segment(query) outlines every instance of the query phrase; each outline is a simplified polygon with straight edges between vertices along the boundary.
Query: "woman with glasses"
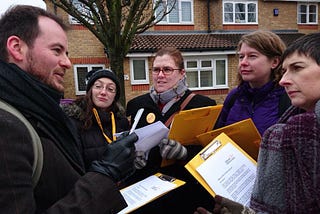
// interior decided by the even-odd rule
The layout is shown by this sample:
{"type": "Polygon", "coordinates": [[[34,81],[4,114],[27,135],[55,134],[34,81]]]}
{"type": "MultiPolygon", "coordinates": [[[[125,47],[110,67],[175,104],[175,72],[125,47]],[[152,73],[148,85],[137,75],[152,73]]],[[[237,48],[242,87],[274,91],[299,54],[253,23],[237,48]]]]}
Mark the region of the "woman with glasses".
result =
{"type": "Polygon", "coordinates": [[[120,87],[119,82],[115,74],[111,70],[105,69],[101,70],[93,70],[89,72],[86,77],[87,82],[86,91],[86,95],[76,100],[71,104],[63,104],[62,107],[68,116],[75,122],[80,134],[82,144],[84,160],[87,170],[93,160],[100,159],[104,151],[107,144],[117,139],[116,138],[115,134],[129,129],[129,123],[125,115],[124,109],[118,101],[120,96],[120,87]]]}
{"type": "MultiPolygon", "coordinates": [[[[152,74],[153,85],[148,93],[137,97],[128,102],[126,110],[127,116],[133,120],[137,112],[141,108],[145,108],[137,127],[142,127],[160,121],[169,127],[171,122],[170,117],[181,110],[182,107],[184,110],[202,107],[216,105],[216,101],[208,97],[197,94],[193,94],[188,88],[186,78],[186,72],[184,68],[184,61],[181,53],[178,49],[170,47],[165,47],[157,51],[154,58],[151,74],[152,74]]],[[[160,141],[158,146],[154,148],[147,154],[137,154],[136,163],[137,171],[131,178],[131,182],[135,182],[140,180],[157,172],[161,172],[168,175],[173,176],[186,181],[185,185],[170,193],[143,207],[136,212],[140,213],[172,213],[178,208],[181,213],[185,211],[190,213],[196,206],[198,201],[204,201],[204,197],[207,193],[185,169],[184,165],[202,149],[201,146],[192,145],[190,146],[184,146],[174,140],[165,138],[160,141]],[[165,167],[159,167],[163,158],[168,159],[178,160],[178,163],[165,167]],[[198,200],[186,201],[184,195],[191,194],[199,196],[198,200]]]]}

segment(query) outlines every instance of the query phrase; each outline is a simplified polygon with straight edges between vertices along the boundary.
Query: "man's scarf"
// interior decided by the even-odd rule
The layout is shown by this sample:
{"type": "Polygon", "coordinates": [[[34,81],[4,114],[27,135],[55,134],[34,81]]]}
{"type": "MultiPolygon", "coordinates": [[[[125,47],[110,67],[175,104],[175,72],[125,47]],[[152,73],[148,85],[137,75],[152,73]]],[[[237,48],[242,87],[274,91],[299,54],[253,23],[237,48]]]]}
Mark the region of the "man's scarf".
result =
{"type": "Polygon", "coordinates": [[[76,129],[72,124],[69,118],[64,113],[60,107],[59,104],[62,94],[44,84],[14,64],[8,64],[0,60],[0,84],[1,88],[0,93],[0,98],[12,105],[25,115],[29,115],[34,118],[48,130],[52,133],[51,134],[59,143],[58,147],[63,149],[65,153],[75,161],[83,169],[83,162],[81,157],[79,148],[80,144],[76,129]]]}

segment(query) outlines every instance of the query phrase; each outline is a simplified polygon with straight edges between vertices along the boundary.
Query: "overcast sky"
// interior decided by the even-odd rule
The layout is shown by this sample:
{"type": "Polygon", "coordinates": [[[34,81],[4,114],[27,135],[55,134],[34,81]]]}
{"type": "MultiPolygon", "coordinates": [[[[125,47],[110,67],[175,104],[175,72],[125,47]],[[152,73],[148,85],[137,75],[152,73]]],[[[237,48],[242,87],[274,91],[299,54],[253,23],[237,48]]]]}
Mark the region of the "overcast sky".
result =
{"type": "Polygon", "coordinates": [[[29,5],[37,6],[45,9],[46,7],[46,6],[43,0],[0,0],[1,1],[0,6],[0,15],[4,12],[12,5],[20,4],[29,5]]]}

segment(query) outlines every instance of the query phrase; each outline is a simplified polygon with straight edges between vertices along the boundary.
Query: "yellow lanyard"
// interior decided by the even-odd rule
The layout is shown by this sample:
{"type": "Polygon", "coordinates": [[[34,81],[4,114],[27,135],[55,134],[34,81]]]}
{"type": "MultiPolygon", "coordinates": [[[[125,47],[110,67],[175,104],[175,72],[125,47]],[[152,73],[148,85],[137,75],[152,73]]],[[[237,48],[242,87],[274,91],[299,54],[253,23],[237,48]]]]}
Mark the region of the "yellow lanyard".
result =
{"type": "Polygon", "coordinates": [[[112,143],[111,142],[116,140],[115,131],[116,133],[116,127],[114,115],[112,111],[110,112],[111,116],[112,128],[112,136],[113,140],[112,140],[104,133],[102,124],[100,118],[96,109],[94,108],[93,107],[93,112],[95,116],[97,122],[101,130],[104,137],[107,141],[108,143],[112,143]]]}

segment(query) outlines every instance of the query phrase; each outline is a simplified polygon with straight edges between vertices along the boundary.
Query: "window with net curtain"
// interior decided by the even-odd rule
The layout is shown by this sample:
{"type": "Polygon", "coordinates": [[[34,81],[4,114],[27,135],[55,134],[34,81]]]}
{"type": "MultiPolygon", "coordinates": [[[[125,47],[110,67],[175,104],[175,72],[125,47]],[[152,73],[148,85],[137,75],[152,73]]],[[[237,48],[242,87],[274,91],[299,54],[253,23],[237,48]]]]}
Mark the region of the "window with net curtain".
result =
{"type": "Polygon", "coordinates": [[[243,24],[257,23],[257,2],[255,1],[245,1],[241,2],[229,1],[224,1],[223,5],[224,17],[223,21],[224,23],[243,24]]]}
{"type": "Polygon", "coordinates": [[[187,80],[189,88],[194,89],[210,89],[219,88],[227,85],[226,64],[226,59],[186,59],[185,62],[185,67],[187,76],[187,80]]]}
{"type": "Polygon", "coordinates": [[[167,11],[169,11],[172,7],[173,6],[174,7],[170,13],[162,19],[160,23],[158,24],[175,24],[188,23],[192,23],[193,21],[193,0],[177,0],[176,1],[175,5],[174,2],[175,0],[165,0],[161,2],[159,6],[155,12],[156,17],[159,17],[166,7],[167,11]]]}

